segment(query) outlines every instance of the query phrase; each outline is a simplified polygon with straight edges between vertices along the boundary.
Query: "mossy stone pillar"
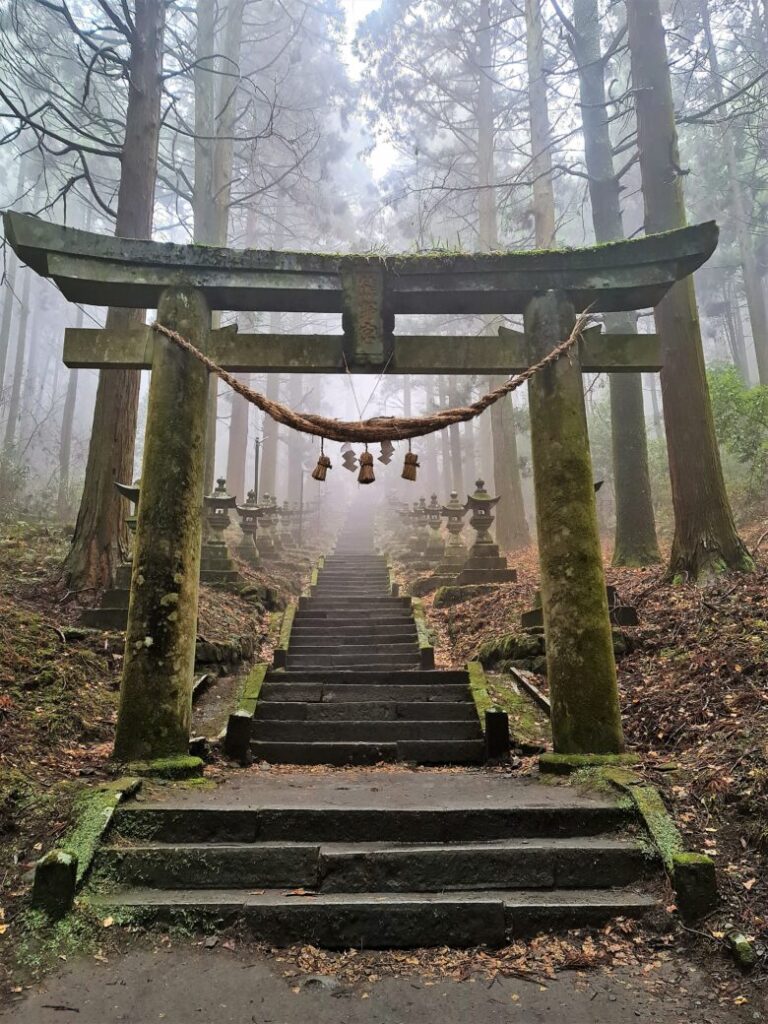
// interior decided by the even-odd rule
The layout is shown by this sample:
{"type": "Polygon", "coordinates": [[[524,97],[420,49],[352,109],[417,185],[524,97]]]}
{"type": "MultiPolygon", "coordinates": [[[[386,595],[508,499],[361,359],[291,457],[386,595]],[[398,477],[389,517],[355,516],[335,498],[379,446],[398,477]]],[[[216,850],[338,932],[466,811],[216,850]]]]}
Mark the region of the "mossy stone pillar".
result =
{"type": "MultiPolygon", "coordinates": [[[[534,376],[529,385],[530,410],[539,556],[554,748],[559,753],[604,754],[624,751],[611,629],[597,519],[581,369],[577,346],[570,353],[534,376]]],[[[537,361],[571,333],[575,322],[573,307],[554,291],[532,299],[525,313],[525,330],[529,341],[531,362],[537,361]]]]}
{"type": "MultiPolygon", "coordinates": [[[[125,653],[114,754],[121,761],[147,760],[188,753],[196,635],[204,484],[208,373],[198,361],[166,339],[158,338],[153,359],[141,482],[141,494],[135,543],[125,653]]],[[[193,289],[168,289],[161,294],[157,319],[202,350],[207,348],[211,319],[204,293],[193,289]]]]}

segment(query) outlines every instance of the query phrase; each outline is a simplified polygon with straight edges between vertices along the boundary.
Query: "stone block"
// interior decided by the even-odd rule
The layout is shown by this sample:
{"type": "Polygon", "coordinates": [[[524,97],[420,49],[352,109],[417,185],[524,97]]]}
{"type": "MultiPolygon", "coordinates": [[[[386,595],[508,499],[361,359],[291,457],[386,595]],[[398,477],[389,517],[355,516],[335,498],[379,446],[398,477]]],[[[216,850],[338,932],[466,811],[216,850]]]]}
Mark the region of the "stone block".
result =
{"type": "Polygon", "coordinates": [[[74,854],[59,850],[53,850],[44,856],[38,863],[35,870],[32,897],[32,905],[43,910],[53,919],[58,919],[67,914],[73,903],[76,890],[78,861],[74,854]]]}
{"type": "Polygon", "coordinates": [[[672,855],[672,882],[676,895],[678,908],[682,917],[688,921],[694,921],[708,914],[719,902],[714,863],[710,857],[700,854],[679,852],[672,855]]]}

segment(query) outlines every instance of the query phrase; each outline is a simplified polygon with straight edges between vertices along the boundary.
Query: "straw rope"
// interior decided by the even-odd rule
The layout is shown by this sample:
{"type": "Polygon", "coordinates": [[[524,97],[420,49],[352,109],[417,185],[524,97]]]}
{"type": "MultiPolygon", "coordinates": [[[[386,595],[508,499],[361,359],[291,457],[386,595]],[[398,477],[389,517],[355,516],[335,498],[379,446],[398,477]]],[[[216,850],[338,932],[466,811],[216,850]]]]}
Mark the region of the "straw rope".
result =
{"type": "Polygon", "coordinates": [[[427,435],[441,430],[453,424],[466,422],[478,416],[496,402],[519,388],[539,372],[569,352],[580,339],[590,318],[588,313],[582,313],[577,319],[571,334],[538,362],[466,406],[455,407],[421,416],[404,418],[390,417],[376,417],[363,421],[343,421],[309,413],[300,413],[250,388],[233,375],[219,366],[177,332],[155,321],[151,326],[154,330],[194,357],[238,394],[279,423],[300,432],[336,441],[373,443],[402,440],[427,435]]]}

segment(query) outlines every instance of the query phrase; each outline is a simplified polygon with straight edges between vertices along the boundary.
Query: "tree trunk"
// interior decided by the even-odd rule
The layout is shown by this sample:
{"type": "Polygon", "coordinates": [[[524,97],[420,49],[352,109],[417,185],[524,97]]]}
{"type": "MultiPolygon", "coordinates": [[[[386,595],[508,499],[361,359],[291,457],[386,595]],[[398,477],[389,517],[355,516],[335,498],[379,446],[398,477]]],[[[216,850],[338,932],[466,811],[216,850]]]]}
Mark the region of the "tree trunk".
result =
{"type": "MultiPolygon", "coordinates": [[[[524,509],[516,433],[514,427],[514,410],[511,395],[491,405],[490,414],[492,427],[493,467],[495,494],[501,497],[499,504],[495,531],[497,543],[505,551],[512,551],[527,547],[530,543],[530,535],[524,509]]],[[[503,384],[505,377],[492,377],[489,381],[489,389],[503,384]]]]}
{"type": "Polygon", "coordinates": [[[10,341],[13,307],[16,301],[15,290],[15,284],[18,261],[12,250],[8,247],[6,266],[5,293],[2,314],[0,321],[0,402],[2,402],[2,393],[10,341]]]}
{"type": "Polygon", "coordinates": [[[662,435],[662,419],[658,396],[656,374],[647,374],[650,389],[652,408],[652,415],[654,435],[657,440],[661,439],[662,435]]]}
{"type": "MultiPolygon", "coordinates": [[[[247,494],[246,479],[246,466],[248,447],[248,440],[249,404],[240,396],[232,392],[232,406],[229,430],[226,476],[228,492],[237,497],[240,502],[244,501],[247,494]]],[[[251,374],[237,375],[245,384],[250,386],[251,380],[251,374]]]]}
{"type": "Polygon", "coordinates": [[[533,180],[533,209],[536,243],[539,248],[553,248],[556,241],[555,208],[552,178],[551,138],[546,81],[544,75],[544,54],[541,11],[541,0],[526,0],[526,33],[527,61],[529,72],[529,99],[532,149],[531,172],[533,180]]]}
{"type": "MultiPolygon", "coordinates": [[[[649,473],[642,379],[639,374],[609,374],[614,479],[616,506],[613,564],[625,566],[639,566],[657,563],[661,560],[657,542],[649,473]]],[[[607,111],[603,61],[600,40],[600,19],[597,0],[575,0],[573,11],[573,45],[579,71],[581,110],[587,170],[595,236],[598,244],[625,238],[622,219],[619,181],[616,177],[607,111]]],[[[637,318],[632,314],[615,314],[605,317],[606,331],[618,333],[637,333],[637,318]]]]}
{"type": "MultiPolygon", "coordinates": [[[[229,0],[222,13],[215,0],[198,0],[195,84],[195,183],[193,196],[194,236],[197,242],[222,246],[227,245],[230,208],[234,136],[237,107],[236,103],[237,79],[235,69],[239,66],[244,0],[229,0]],[[216,33],[217,13],[221,14],[223,23],[216,33]]],[[[218,379],[212,374],[209,380],[205,484],[206,494],[214,488],[218,394],[218,379]]],[[[232,394],[231,439],[233,426],[247,430],[248,404],[238,395],[232,394]]],[[[228,450],[227,471],[230,493],[244,475],[239,469],[241,453],[236,444],[236,451],[228,450]],[[235,481],[230,480],[230,465],[235,466],[235,481]]],[[[213,328],[219,327],[220,314],[213,312],[213,328]]]]}
{"type": "MultiPolygon", "coordinates": [[[[741,260],[744,284],[760,383],[768,386],[768,315],[751,230],[752,213],[751,204],[742,187],[737,156],[737,135],[726,119],[724,123],[722,143],[720,150],[724,157],[731,198],[732,216],[737,236],[741,260]]],[[[699,0],[700,17],[705,38],[712,90],[716,103],[723,103],[725,96],[719,60],[712,33],[708,0],[699,0]]]]}
{"type": "MultiPolygon", "coordinates": [[[[128,543],[123,500],[113,487],[115,481],[128,481],[132,478],[140,379],[140,371],[106,370],[100,372],[82,499],[72,542],[64,567],[70,589],[102,588],[110,583],[128,543]]],[[[161,111],[163,35],[166,5],[162,0],[135,0],[127,106],[115,234],[120,237],[151,238],[161,111]]],[[[104,328],[113,330],[130,327],[144,321],[144,311],[109,308],[104,328]]]]}
{"type": "MultiPolygon", "coordinates": [[[[451,479],[452,489],[457,491],[461,495],[465,488],[463,472],[460,431],[458,422],[450,425],[448,429],[450,445],[451,463],[451,479]]],[[[448,401],[451,408],[459,404],[457,387],[453,376],[448,376],[448,401]]]]}
{"type": "Polygon", "coordinates": [[[64,521],[68,518],[70,507],[69,496],[70,481],[71,447],[79,371],[73,368],[69,373],[68,384],[63,411],[59,453],[59,474],[57,498],[57,513],[59,521],[64,521]]]}
{"type": "MultiPolygon", "coordinates": [[[[265,418],[264,424],[265,436],[261,449],[260,482],[259,493],[261,499],[265,498],[267,494],[274,495],[276,490],[277,458],[279,435],[279,424],[272,420],[265,418]]],[[[280,401],[280,374],[271,372],[267,377],[266,396],[274,401],[280,401]]],[[[272,314],[272,331],[279,331],[280,314],[272,314]]]]}
{"type": "Polygon", "coordinates": [[[726,281],[723,287],[723,298],[727,336],[733,362],[745,383],[749,386],[750,380],[749,365],[747,357],[744,333],[738,297],[730,281],[726,281]]]}
{"type": "MultiPolygon", "coordinates": [[[[661,380],[675,520],[675,532],[669,570],[674,578],[695,581],[730,568],[749,569],[753,564],[736,531],[725,488],[706,380],[703,350],[693,280],[689,278],[675,285],[655,310],[664,364],[661,380]]],[[[645,208],[645,227],[649,234],[682,227],[686,222],[671,83],[664,30],[658,0],[634,0],[626,5],[633,81],[637,115],[640,162],[645,208]]]]}
{"type": "MultiPolygon", "coordinates": [[[[495,190],[495,162],[494,153],[495,125],[493,103],[493,60],[489,0],[483,0],[477,42],[478,84],[478,180],[480,186],[478,208],[478,241],[480,251],[490,251],[498,245],[498,223],[495,190]]],[[[493,405],[490,417],[490,431],[492,439],[495,493],[501,499],[497,507],[495,531],[497,542],[505,552],[528,546],[531,540],[525,514],[517,448],[517,440],[511,405],[504,401],[493,405]]],[[[487,318],[486,325],[490,334],[498,333],[498,318],[487,318]]],[[[500,383],[503,378],[495,378],[496,383],[500,383]]]]}
{"type": "Polygon", "coordinates": [[[30,307],[30,298],[32,271],[25,271],[20,302],[21,309],[17,327],[15,357],[12,384],[8,404],[8,411],[3,444],[3,455],[5,459],[9,457],[16,441],[16,434],[21,406],[22,387],[24,374],[30,307]]]}

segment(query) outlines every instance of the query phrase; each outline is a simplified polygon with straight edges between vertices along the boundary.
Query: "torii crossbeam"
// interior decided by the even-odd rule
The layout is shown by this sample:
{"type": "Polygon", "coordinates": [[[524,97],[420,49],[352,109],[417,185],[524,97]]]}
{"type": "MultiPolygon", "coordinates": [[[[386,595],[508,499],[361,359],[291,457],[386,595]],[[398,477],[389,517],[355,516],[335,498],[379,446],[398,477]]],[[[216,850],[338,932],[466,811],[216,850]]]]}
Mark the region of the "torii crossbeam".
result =
{"type": "MultiPolygon", "coordinates": [[[[4,214],[6,237],[22,261],[56,283],[66,298],[90,304],[157,309],[159,322],[183,335],[226,370],[263,372],[507,374],[532,365],[572,332],[576,313],[633,310],[655,306],[672,286],[703,264],[717,247],[718,229],[714,223],[594,248],[532,252],[376,256],[312,254],[181,245],[103,236],[52,224],[27,215],[4,214]],[[234,329],[211,330],[211,309],[342,313],[342,335],[238,334],[234,329]],[[396,315],[411,314],[524,314],[525,333],[500,328],[499,337],[397,335],[396,315]]],[[[151,387],[115,756],[128,762],[187,752],[196,630],[206,418],[207,373],[199,362],[144,327],[121,331],[68,329],[63,360],[71,367],[151,368],[151,387]]],[[[534,482],[555,751],[566,753],[619,753],[623,748],[611,632],[595,506],[581,373],[658,371],[663,367],[656,335],[605,335],[597,330],[586,332],[575,351],[535,376],[529,384],[534,482]]]]}

